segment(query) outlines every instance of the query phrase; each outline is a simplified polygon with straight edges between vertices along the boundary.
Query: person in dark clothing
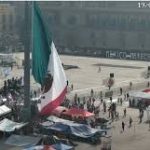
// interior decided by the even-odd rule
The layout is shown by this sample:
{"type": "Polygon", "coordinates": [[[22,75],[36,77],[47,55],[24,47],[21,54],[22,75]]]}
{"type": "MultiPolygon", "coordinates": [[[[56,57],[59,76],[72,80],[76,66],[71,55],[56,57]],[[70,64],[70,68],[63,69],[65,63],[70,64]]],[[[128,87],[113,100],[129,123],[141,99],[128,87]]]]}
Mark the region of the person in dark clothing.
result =
{"type": "Polygon", "coordinates": [[[147,87],[149,87],[150,86],[150,82],[148,80],[147,87]]]}
{"type": "Polygon", "coordinates": [[[120,94],[121,96],[123,91],[121,87],[120,86],[120,94]]]}
{"type": "Polygon", "coordinates": [[[131,81],[129,84],[130,91],[132,89],[132,85],[133,85],[131,81]]]}
{"type": "Polygon", "coordinates": [[[122,129],[124,132],[125,125],[124,121],[122,121],[122,129]]]}
{"type": "Polygon", "coordinates": [[[112,97],[110,97],[110,101],[112,104],[112,97]]]}
{"type": "Polygon", "coordinates": [[[126,94],[127,100],[129,99],[129,93],[126,94]]]}
{"type": "Polygon", "coordinates": [[[124,110],[124,117],[126,117],[126,107],[124,110]]]}
{"type": "Polygon", "coordinates": [[[106,102],[104,100],[103,104],[103,108],[105,114],[106,112],[106,102]]]}
{"type": "Polygon", "coordinates": [[[67,87],[69,85],[69,81],[67,79],[66,83],[67,81],[67,87]]]}
{"type": "Polygon", "coordinates": [[[91,97],[95,96],[94,95],[94,91],[95,90],[91,89],[91,97]]]}
{"type": "Polygon", "coordinates": [[[129,119],[129,127],[133,126],[132,125],[132,123],[133,121],[131,117],[129,119]]]}
{"type": "Polygon", "coordinates": [[[122,98],[120,98],[120,103],[122,107],[123,100],[122,102],[122,98]]]}

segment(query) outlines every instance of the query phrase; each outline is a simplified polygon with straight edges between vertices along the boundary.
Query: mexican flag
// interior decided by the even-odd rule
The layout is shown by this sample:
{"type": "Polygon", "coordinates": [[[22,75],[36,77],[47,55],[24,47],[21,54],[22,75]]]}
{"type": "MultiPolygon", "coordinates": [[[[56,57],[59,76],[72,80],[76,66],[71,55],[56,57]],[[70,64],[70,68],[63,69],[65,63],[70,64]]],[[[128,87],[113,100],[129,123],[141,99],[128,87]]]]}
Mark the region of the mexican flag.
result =
{"type": "Polygon", "coordinates": [[[33,11],[32,36],[33,34],[32,41],[33,45],[32,50],[32,73],[36,82],[40,83],[42,88],[41,101],[39,105],[38,105],[40,113],[43,115],[47,115],[51,113],[54,109],[62,103],[65,97],[67,90],[67,81],[65,73],[60,59],[54,44],[50,35],[46,27],[39,8],[37,4],[35,2],[33,7],[33,11]]]}

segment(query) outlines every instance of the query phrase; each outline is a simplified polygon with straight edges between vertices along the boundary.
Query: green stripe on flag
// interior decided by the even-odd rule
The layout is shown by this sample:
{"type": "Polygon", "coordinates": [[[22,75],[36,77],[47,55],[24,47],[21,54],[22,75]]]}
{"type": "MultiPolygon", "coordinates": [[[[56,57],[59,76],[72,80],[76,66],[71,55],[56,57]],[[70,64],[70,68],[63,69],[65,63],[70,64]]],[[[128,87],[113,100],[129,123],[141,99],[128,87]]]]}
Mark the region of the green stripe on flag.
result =
{"type": "Polygon", "coordinates": [[[33,7],[33,11],[32,30],[33,38],[32,45],[33,43],[32,54],[32,73],[36,82],[40,83],[42,85],[44,81],[44,78],[47,72],[48,63],[49,61],[50,49],[52,41],[50,37],[49,38],[48,30],[47,32],[46,27],[42,18],[41,12],[37,4],[34,1],[33,7]]]}

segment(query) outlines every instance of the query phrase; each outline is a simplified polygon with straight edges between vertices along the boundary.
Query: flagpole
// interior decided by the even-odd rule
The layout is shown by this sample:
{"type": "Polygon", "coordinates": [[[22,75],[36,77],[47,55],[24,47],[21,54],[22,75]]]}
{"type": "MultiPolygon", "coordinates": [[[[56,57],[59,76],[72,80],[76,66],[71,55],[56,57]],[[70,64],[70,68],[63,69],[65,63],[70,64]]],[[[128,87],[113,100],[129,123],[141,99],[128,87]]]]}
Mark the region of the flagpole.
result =
{"type": "Polygon", "coordinates": [[[25,28],[24,30],[25,32],[24,37],[25,35],[24,44],[25,49],[24,56],[24,108],[23,113],[26,113],[23,115],[24,117],[23,119],[27,121],[29,120],[31,116],[30,99],[30,64],[31,66],[30,61],[30,51],[31,45],[30,47],[31,42],[30,44],[31,36],[31,15],[30,2],[26,1],[25,4],[25,22],[24,26],[25,24],[25,28]]]}

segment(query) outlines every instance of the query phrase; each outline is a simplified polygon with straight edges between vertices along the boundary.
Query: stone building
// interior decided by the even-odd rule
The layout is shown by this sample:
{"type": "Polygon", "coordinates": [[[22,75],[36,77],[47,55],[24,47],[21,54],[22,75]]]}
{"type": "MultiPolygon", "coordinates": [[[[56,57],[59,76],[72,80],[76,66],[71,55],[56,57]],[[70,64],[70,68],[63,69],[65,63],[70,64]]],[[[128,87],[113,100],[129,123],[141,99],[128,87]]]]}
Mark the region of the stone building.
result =
{"type": "Polygon", "coordinates": [[[148,53],[150,50],[150,13],[150,6],[149,1],[145,3],[146,7],[143,7],[140,2],[128,2],[130,1],[124,2],[113,1],[115,2],[107,1],[72,1],[68,2],[62,1],[52,1],[50,2],[40,2],[40,5],[44,13],[45,18],[48,20],[48,28],[52,31],[53,38],[57,47],[60,52],[81,55],[88,55],[106,57],[112,58],[129,59],[149,60],[150,56],[148,53]]]}
{"type": "Polygon", "coordinates": [[[9,4],[0,4],[0,32],[3,33],[14,33],[16,29],[15,25],[16,21],[16,16],[15,7],[9,4]]]}

